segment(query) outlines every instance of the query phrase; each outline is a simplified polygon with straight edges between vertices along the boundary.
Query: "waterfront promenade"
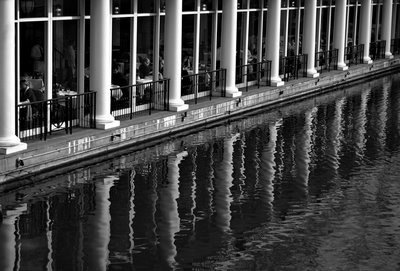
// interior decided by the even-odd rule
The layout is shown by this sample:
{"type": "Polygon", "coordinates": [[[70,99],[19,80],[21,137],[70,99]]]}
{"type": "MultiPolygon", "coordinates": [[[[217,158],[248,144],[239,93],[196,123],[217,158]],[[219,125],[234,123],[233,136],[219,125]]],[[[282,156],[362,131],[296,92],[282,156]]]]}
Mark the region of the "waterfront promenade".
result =
{"type": "Polygon", "coordinates": [[[400,68],[400,58],[396,57],[392,59],[378,60],[371,64],[364,64],[352,66],[346,71],[333,71],[324,73],[318,78],[302,78],[288,82],[282,87],[252,87],[239,98],[214,98],[210,101],[206,100],[190,106],[186,112],[155,112],[151,115],[138,116],[131,120],[122,121],[120,127],[108,130],[83,129],[75,130],[73,134],[68,135],[60,134],[50,135],[46,141],[30,141],[27,150],[9,155],[0,155],[0,190],[5,190],[17,186],[33,183],[38,179],[49,174],[55,174],[58,168],[66,169],[100,161],[116,155],[126,152],[127,147],[141,149],[167,139],[192,132],[202,128],[215,125],[222,121],[228,121],[234,118],[239,118],[246,114],[255,110],[263,110],[279,106],[284,103],[288,103],[328,91],[333,91],[338,87],[379,76],[383,73],[397,72],[400,68]]]}

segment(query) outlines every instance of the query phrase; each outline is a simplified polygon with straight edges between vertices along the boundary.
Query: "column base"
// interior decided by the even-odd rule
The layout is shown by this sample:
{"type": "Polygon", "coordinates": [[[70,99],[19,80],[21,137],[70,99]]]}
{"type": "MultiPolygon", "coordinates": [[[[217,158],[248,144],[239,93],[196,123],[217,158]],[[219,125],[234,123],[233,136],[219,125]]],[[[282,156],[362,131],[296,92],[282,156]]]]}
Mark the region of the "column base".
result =
{"type": "Polygon", "coordinates": [[[96,122],[96,129],[105,130],[106,130],[118,127],[120,126],[120,122],[119,120],[115,120],[111,122],[96,122]]]}
{"type": "Polygon", "coordinates": [[[179,105],[170,105],[169,107],[169,111],[175,112],[179,112],[184,111],[189,109],[189,105],[187,104],[183,104],[179,105]]]}
{"type": "Polygon", "coordinates": [[[310,78],[317,78],[321,75],[317,72],[313,71],[311,72],[307,72],[307,77],[310,78]]]}
{"type": "Polygon", "coordinates": [[[363,59],[363,63],[366,64],[372,64],[373,62],[371,58],[369,57],[364,57],[363,59]]]}
{"type": "Polygon", "coordinates": [[[242,92],[240,91],[235,91],[237,92],[230,93],[226,93],[226,97],[229,98],[233,98],[240,97],[242,96],[242,92]]]}
{"type": "Polygon", "coordinates": [[[282,79],[277,80],[271,79],[271,86],[273,87],[277,87],[284,86],[284,81],[280,80],[282,79]]]}
{"type": "Polygon", "coordinates": [[[340,67],[339,64],[337,69],[340,71],[347,71],[348,70],[348,66],[347,65],[341,66],[340,67]]]}
{"type": "Polygon", "coordinates": [[[0,147],[0,155],[7,155],[18,152],[22,151],[27,149],[27,144],[25,143],[19,143],[18,145],[5,147],[0,147]]]}
{"type": "Polygon", "coordinates": [[[385,55],[385,59],[393,59],[394,57],[391,52],[386,52],[385,55]]]}

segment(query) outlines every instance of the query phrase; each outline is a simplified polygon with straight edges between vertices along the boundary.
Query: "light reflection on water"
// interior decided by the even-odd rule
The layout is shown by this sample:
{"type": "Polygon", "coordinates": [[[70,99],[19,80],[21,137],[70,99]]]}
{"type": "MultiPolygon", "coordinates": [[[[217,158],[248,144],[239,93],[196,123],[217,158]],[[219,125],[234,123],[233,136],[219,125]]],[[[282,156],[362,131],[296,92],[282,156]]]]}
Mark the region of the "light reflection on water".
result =
{"type": "Polygon", "coordinates": [[[163,270],[174,269],[221,270],[394,270],[400,269],[400,114],[399,75],[393,75],[260,114],[168,142],[145,150],[127,154],[104,163],[66,173],[43,181],[33,187],[23,188],[0,195],[3,217],[0,229],[0,270],[163,270]]]}

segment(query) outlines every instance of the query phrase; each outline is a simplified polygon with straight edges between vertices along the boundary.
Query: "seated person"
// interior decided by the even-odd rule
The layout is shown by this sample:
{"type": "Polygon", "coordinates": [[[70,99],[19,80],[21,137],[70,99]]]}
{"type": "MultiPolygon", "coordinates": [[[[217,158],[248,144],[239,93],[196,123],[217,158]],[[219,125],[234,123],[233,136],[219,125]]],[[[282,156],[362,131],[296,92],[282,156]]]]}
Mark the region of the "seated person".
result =
{"type": "Polygon", "coordinates": [[[119,70],[119,64],[115,63],[113,64],[112,83],[112,84],[117,85],[121,87],[122,95],[123,96],[119,99],[124,98],[128,98],[129,96],[129,88],[125,86],[129,86],[128,82],[124,76],[119,70]]]}
{"type": "Polygon", "coordinates": [[[140,78],[144,78],[149,75],[151,74],[150,60],[146,57],[144,59],[143,57],[141,64],[139,68],[139,74],[140,78]]]}

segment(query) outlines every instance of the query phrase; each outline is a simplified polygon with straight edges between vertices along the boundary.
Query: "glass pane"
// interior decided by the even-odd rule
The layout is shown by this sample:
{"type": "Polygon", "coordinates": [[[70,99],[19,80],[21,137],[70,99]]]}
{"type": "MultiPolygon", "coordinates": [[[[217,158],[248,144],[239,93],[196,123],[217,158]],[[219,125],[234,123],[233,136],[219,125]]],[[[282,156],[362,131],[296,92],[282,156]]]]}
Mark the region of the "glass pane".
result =
{"type": "Polygon", "coordinates": [[[69,89],[77,92],[77,78],[76,74],[77,60],[77,36],[77,27],[78,23],[74,20],[75,21],[58,21],[54,22],[53,29],[53,83],[58,85],[65,89],[69,89]]]}
{"type": "Polygon", "coordinates": [[[131,18],[125,18],[123,19],[113,19],[112,46],[113,47],[112,56],[113,61],[112,66],[112,84],[120,86],[127,86],[129,81],[130,69],[130,58],[131,24],[131,18]]]}
{"type": "Polygon", "coordinates": [[[193,69],[193,52],[194,30],[194,15],[185,15],[184,17],[183,15],[182,34],[182,66],[189,69],[193,69]]]}
{"type": "MultiPolygon", "coordinates": [[[[132,9],[131,5],[132,1],[130,0],[114,0],[113,3],[113,14],[130,14],[132,13],[132,9]]],[[[141,7],[140,4],[139,6],[141,7]]]]}
{"type": "Polygon", "coordinates": [[[211,66],[211,50],[212,28],[212,15],[210,14],[203,14],[205,15],[201,15],[200,28],[200,52],[199,57],[200,61],[199,70],[203,70],[205,69],[210,70],[211,66]]]}
{"type": "Polygon", "coordinates": [[[90,0],[85,0],[85,15],[90,15],[90,0]]]}
{"type": "Polygon", "coordinates": [[[251,55],[251,59],[248,59],[249,62],[256,60],[257,60],[257,52],[258,36],[259,16],[259,12],[252,12],[250,13],[249,24],[249,30],[248,49],[251,55]]]}
{"type": "Polygon", "coordinates": [[[45,0],[19,0],[20,10],[20,16],[21,18],[32,17],[43,17],[47,16],[47,1],[45,0]]]}
{"type": "Polygon", "coordinates": [[[21,39],[20,48],[20,73],[21,77],[42,78],[45,76],[45,34],[45,22],[31,22],[29,23],[20,23],[20,41],[21,39]]]}
{"type": "Polygon", "coordinates": [[[137,41],[137,73],[141,78],[150,77],[152,72],[153,54],[153,40],[154,26],[153,17],[139,17],[138,20],[137,36],[140,37],[137,41]]]}
{"type": "Polygon", "coordinates": [[[155,1],[157,0],[148,0],[144,1],[138,1],[138,12],[141,13],[154,13],[155,11],[155,1]]]}
{"type": "Polygon", "coordinates": [[[195,4],[195,0],[184,0],[183,3],[183,11],[194,11],[196,9],[195,4]]]}
{"type": "Polygon", "coordinates": [[[53,3],[53,15],[56,16],[77,16],[78,14],[78,4],[77,0],[54,0],[53,3]]]}

